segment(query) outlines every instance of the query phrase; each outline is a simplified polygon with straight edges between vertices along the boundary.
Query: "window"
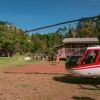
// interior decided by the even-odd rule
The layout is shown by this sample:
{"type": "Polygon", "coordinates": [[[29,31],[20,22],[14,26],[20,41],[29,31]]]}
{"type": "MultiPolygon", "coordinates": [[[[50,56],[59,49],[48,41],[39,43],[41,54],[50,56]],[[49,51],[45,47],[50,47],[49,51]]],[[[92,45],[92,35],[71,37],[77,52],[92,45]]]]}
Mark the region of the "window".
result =
{"type": "Polygon", "coordinates": [[[84,52],[86,49],[87,48],[83,48],[79,50],[78,50],[72,54],[72,55],[67,58],[66,59],[66,66],[70,68],[71,67],[79,65],[82,55],[83,57],[84,52]]]}
{"type": "Polygon", "coordinates": [[[75,48],[75,44],[72,44],[72,48],[75,48]]]}
{"type": "Polygon", "coordinates": [[[87,64],[94,63],[96,60],[98,54],[98,50],[91,50],[87,51],[87,52],[82,62],[82,64],[87,64]]]}
{"type": "Polygon", "coordinates": [[[88,47],[88,44],[85,44],[85,47],[88,47]]]}

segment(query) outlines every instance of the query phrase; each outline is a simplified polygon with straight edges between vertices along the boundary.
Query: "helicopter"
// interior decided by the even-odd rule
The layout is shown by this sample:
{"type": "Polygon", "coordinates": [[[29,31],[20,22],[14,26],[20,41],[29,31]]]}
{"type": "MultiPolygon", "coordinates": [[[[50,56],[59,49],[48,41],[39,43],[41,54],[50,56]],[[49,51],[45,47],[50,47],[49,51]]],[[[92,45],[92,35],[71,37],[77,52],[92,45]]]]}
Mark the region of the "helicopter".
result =
{"type": "Polygon", "coordinates": [[[66,69],[69,73],[84,77],[100,77],[100,46],[95,46],[93,47],[88,47],[82,48],[78,50],[73,53],[67,58],[66,57],[65,67],[66,69]]]}
{"type": "MultiPolygon", "coordinates": [[[[100,77],[100,46],[95,46],[91,47],[88,47],[82,48],[78,50],[73,53],[67,58],[66,57],[65,67],[68,72],[74,75],[81,76],[82,78],[89,79],[99,79],[100,77]]],[[[91,85],[95,87],[91,88],[85,87],[83,85],[79,85],[81,88],[89,90],[100,90],[100,87],[96,85],[91,85]]]]}
{"type": "MultiPolygon", "coordinates": [[[[100,46],[95,46],[91,47],[85,47],[78,50],[71,54],[68,58],[66,57],[65,65],[65,69],[71,74],[81,76],[83,78],[96,78],[100,77],[100,46]]],[[[71,23],[72,22],[76,22],[81,20],[83,19],[76,19],[78,20],[74,20],[60,23],[56,24],[54,24],[47,26],[42,27],[33,29],[31,30],[26,30],[25,33],[28,32],[34,31],[42,29],[51,27],[56,26],[63,24],[71,23]]],[[[100,90],[100,87],[96,86],[95,87],[97,88],[88,88],[84,87],[81,85],[79,85],[80,87],[84,89],[95,90],[100,90]]],[[[91,19],[99,17],[97,16],[93,16],[95,17],[83,18],[86,19],[91,19]]]]}

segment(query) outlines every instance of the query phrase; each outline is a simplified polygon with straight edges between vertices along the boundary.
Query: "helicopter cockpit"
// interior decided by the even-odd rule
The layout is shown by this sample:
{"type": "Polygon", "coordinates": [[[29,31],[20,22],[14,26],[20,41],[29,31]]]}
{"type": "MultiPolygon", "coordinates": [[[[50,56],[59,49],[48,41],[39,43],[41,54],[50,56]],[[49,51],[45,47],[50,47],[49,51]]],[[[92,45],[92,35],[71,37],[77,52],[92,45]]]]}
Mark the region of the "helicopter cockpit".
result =
{"type": "Polygon", "coordinates": [[[98,55],[99,50],[92,50],[92,49],[86,50],[87,48],[82,48],[82,49],[78,50],[75,52],[72,55],[67,58],[66,58],[66,62],[65,62],[66,68],[71,68],[71,67],[78,66],[80,62],[80,60],[83,60],[81,61],[81,65],[91,64],[91,63],[95,63],[96,60],[98,55]],[[87,51],[85,52],[85,51],[87,51]],[[84,53],[85,53],[85,54],[84,53]],[[83,57],[83,58],[82,58],[83,57]]]}
{"type": "Polygon", "coordinates": [[[99,50],[88,50],[82,62],[82,65],[87,64],[94,63],[95,62],[98,55],[99,50]]]}
{"type": "Polygon", "coordinates": [[[66,63],[65,64],[67,68],[74,67],[72,66],[77,66],[79,64],[80,60],[82,57],[86,49],[87,48],[83,48],[79,50],[78,50],[71,55],[67,58],[66,59],[66,63]]]}

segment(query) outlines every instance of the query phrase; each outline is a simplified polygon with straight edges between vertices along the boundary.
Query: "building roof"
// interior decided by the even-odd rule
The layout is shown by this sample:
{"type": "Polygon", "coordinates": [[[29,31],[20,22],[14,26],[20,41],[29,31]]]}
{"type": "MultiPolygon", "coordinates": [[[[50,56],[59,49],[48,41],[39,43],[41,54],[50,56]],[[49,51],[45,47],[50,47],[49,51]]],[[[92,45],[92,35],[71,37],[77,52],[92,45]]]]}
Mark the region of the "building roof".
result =
{"type": "Polygon", "coordinates": [[[65,43],[99,43],[99,42],[98,38],[64,38],[62,42],[65,43]]]}

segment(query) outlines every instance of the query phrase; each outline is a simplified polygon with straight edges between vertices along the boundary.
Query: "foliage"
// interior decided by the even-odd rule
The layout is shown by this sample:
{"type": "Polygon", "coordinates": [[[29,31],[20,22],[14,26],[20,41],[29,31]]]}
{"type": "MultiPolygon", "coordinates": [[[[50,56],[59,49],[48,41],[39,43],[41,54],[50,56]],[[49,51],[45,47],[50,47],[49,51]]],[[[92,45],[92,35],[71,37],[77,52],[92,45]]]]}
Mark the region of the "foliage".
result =
{"type": "MultiPolygon", "coordinates": [[[[77,25],[75,29],[69,25],[69,28],[63,27],[64,28],[59,28],[56,32],[52,32],[47,34],[41,34],[37,32],[32,34],[30,37],[30,35],[26,33],[21,29],[16,28],[16,27],[13,23],[9,23],[6,21],[7,22],[0,21],[0,48],[2,48],[6,51],[5,54],[6,56],[10,56],[18,53],[24,55],[25,55],[27,52],[29,56],[30,55],[33,53],[37,53],[39,54],[44,53],[48,54],[49,53],[55,53],[56,51],[54,47],[58,45],[62,44],[62,40],[65,38],[69,38],[78,37],[82,38],[83,37],[98,37],[99,41],[100,39],[100,15],[98,15],[98,18],[89,19],[83,18],[77,23],[77,25]]],[[[0,55],[2,55],[2,52],[0,52],[0,55]]]]}

